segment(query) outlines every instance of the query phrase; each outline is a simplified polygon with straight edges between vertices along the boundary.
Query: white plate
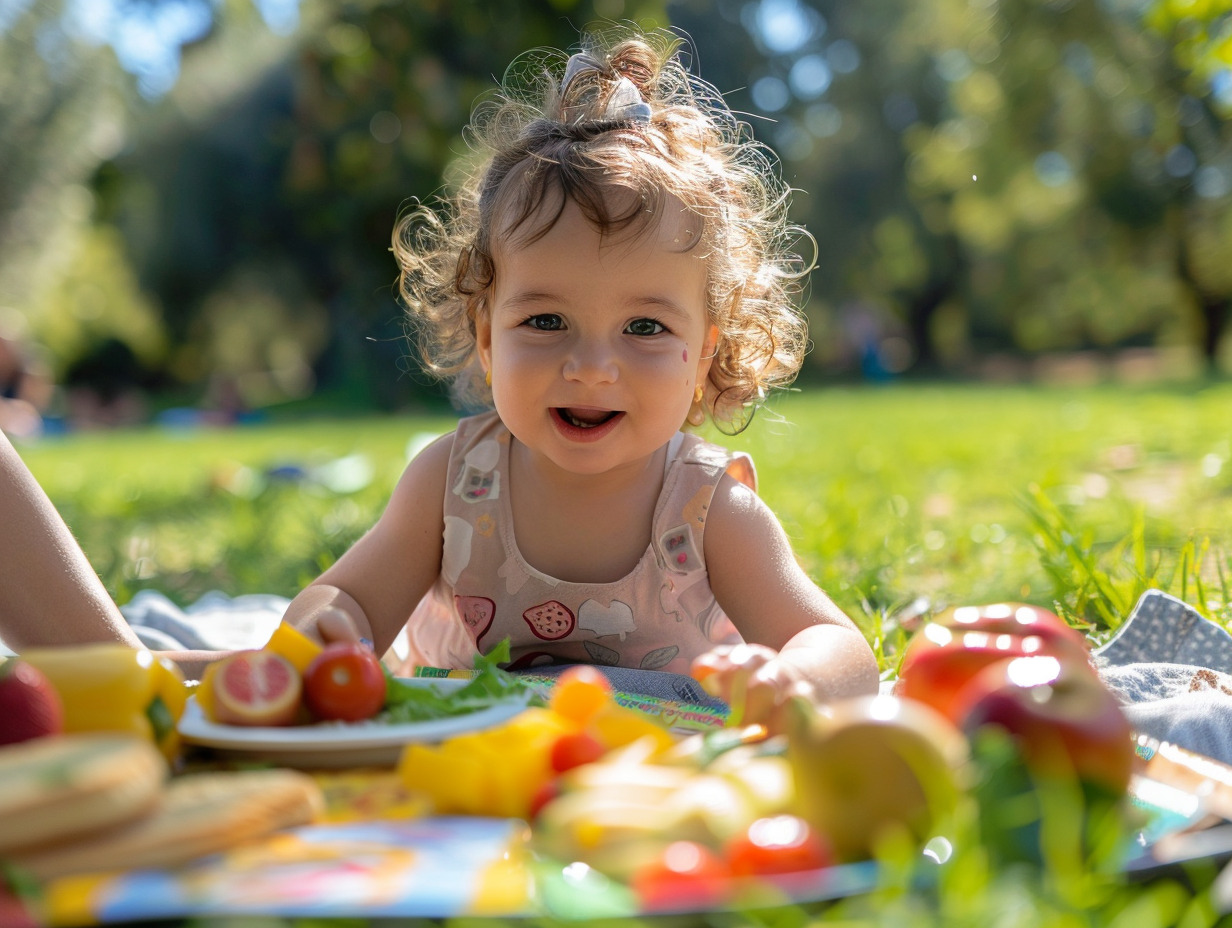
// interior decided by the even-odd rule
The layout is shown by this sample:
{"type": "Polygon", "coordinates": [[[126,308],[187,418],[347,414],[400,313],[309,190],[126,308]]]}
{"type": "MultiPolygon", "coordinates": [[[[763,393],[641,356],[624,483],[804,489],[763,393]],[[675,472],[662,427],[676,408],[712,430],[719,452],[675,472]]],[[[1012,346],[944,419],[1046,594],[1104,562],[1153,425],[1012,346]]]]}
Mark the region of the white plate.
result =
{"type": "MultiPolygon", "coordinates": [[[[290,767],[327,768],[370,766],[387,766],[396,763],[405,745],[414,742],[436,742],[457,734],[478,730],[499,724],[515,716],[526,707],[531,692],[527,691],[488,708],[468,714],[405,724],[385,724],[376,722],[334,723],[281,727],[246,727],[217,724],[206,719],[195,698],[190,697],[178,727],[185,742],[210,748],[244,759],[267,761],[290,767]]],[[[444,693],[459,689],[470,680],[445,678],[403,678],[403,682],[416,687],[433,687],[444,693]]]]}

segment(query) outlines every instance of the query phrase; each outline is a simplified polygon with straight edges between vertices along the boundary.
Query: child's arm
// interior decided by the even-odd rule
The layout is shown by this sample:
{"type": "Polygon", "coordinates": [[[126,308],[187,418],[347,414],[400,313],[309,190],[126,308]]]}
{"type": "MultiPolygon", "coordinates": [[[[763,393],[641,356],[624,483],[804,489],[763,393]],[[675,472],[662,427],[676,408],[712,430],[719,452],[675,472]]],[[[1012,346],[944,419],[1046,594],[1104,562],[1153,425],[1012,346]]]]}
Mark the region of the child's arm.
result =
{"type": "Polygon", "coordinates": [[[710,584],[718,602],[749,645],[717,650],[697,659],[695,668],[710,671],[707,686],[735,707],[741,707],[744,721],[766,721],[793,694],[809,695],[821,704],[847,696],[876,693],[880,679],[875,654],[858,628],[802,570],[778,519],[751,489],[726,477],[717,489],[708,514],[704,545],[710,584]]]}
{"type": "Polygon", "coordinates": [[[385,510],[376,524],[331,567],[293,599],[282,620],[323,641],[369,639],[379,655],[387,650],[423,595],[430,589],[440,572],[442,548],[443,506],[452,433],[432,443],[410,462],[400,479],[385,510]]]}

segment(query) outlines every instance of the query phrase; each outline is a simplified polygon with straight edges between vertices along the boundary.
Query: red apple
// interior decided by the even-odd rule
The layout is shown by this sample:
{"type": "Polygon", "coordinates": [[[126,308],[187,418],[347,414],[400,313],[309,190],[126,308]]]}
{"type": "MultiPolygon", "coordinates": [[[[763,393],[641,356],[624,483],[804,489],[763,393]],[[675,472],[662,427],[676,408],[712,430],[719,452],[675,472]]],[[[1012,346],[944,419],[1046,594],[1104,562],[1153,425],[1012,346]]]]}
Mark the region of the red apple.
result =
{"type": "Polygon", "coordinates": [[[1068,650],[1087,652],[1088,644],[1086,637],[1054,613],[1040,607],[1019,603],[997,603],[977,606],[965,606],[949,609],[932,618],[909,641],[900,666],[900,675],[908,670],[918,654],[940,645],[947,645],[960,638],[963,632],[979,632],[994,636],[1008,634],[1024,637],[1037,637],[1068,650]]]}
{"type": "Polygon", "coordinates": [[[1128,787],[1135,755],[1130,725],[1116,699],[1087,664],[1056,656],[1031,656],[1005,660],[981,670],[956,696],[953,706],[961,728],[970,735],[985,726],[998,725],[1016,740],[1027,768],[1038,778],[1077,777],[1080,781],[1103,788],[1115,795],[1123,795],[1128,787]]]}
{"type": "Polygon", "coordinates": [[[14,744],[35,738],[62,733],[64,726],[64,710],[61,698],[44,673],[31,663],[15,658],[0,660],[0,745],[14,744]]]}
{"type": "Polygon", "coordinates": [[[1086,650],[1087,638],[1054,612],[1035,605],[1013,602],[1003,602],[974,606],[962,606],[946,610],[932,620],[952,627],[1001,633],[1007,632],[1025,635],[1038,635],[1048,639],[1065,638],[1086,650]]]}
{"type": "Polygon", "coordinates": [[[943,613],[923,626],[909,641],[900,664],[895,694],[926,703],[954,722],[958,721],[953,704],[955,695],[974,675],[987,666],[1009,658],[1042,655],[1063,657],[1088,665],[1089,655],[1085,637],[1054,614],[1036,607],[1019,604],[1005,603],[976,607],[962,607],[943,613]]]}

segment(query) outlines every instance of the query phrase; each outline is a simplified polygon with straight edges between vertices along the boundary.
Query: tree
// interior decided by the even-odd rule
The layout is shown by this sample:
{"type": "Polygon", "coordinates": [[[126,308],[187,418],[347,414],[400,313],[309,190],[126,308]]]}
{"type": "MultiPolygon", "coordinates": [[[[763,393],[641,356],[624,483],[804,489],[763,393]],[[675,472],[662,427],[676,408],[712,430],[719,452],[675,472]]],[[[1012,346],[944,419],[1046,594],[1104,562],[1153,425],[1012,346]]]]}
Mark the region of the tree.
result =
{"type": "Polygon", "coordinates": [[[48,325],[39,313],[48,292],[74,263],[84,242],[86,223],[93,209],[93,196],[87,185],[98,163],[116,153],[125,141],[131,89],[109,48],[91,46],[77,39],[65,25],[63,3],[52,0],[10,7],[0,26],[0,148],[0,328],[18,329],[42,337],[48,325]]]}
{"type": "Polygon", "coordinates": [[[1174,179],[1167,189],[1168,227],[1174,241],[1177,275],[1189,291],[1199,314],[1199,343],[1210,367],[1214,368],[1232,316],[1232,274],[1225,256],[1232,245],[1232,117],[1232,7],[1224,0],[1188,4],[1156,0],[1148,6],[1144,18],[1151,37],[1164,45],[1165,54],[1156,54],[1150,62],[1161,93],[1160,117],[1167,130],[1163,168],[1174,179]]]}
{"type": "MultiPolygon", "coordinates": [[[[388,252],[396,215],[412,197],[430,199],[466,145],[461,134],[472,104],[516,54],[539,45],[568,47],[578,42],[578,26],[596,18],[595,6],[581,0],[553,0],[450,3],[353,0],[345,3],[304,3],[297,33],[281,38],[253,26],[254,11],[243,5],[228,6],[209,39],[185,51],[183,78],[142,124],[140,143],[110,166],[101,184],[107,191],[107,218],[123,229],[144,288],[160,299],[177,352],[174,371],[182,381],[197,382],[213,371],[278,390],[279,363],[291,389],[320,381],[356,392],[362,400],[389,407],[407,402],[423,388],[390,375],[399,365],[413,376],[394,292],[396,268],[388,252]]],[[[662,15],[659,3],[643,2],[626,10],[651,23],[662,15]]]]}
{"type": "MultiPolygon", "coordinates": [[[[733,87],[744,70],[748,110],[775,120],[753,119],[753,125],[784,157],[785,171],[807,193],[801,212],[821,246],[810,309],[822,359],[834,359],[826,345],[843,337],[840,321],[852,306],[880,315],[914,343],[916,369],[961,365],[990,350],[1042,351],[1192,341],[1187,293],[1197,276],[1211,294],[1211,268],[1195,255],[1213,240],[1209,232],[1185,237],[1189,250],[1179,263],[1175,243],[1177,198],[1193,187],[1185,167],[1168,115],[1187,103],[1158,72],[1158,42],[1133,18],[1094,0],[1004,0],[1000,2],[871,0],[856,4],[826,0],[761,0],[719,9],[743,29],[725,33],[742,50],[724,54],[733,87]]],[[[1196,229],[1192,216],[1180,225],[1196,229]]]]}

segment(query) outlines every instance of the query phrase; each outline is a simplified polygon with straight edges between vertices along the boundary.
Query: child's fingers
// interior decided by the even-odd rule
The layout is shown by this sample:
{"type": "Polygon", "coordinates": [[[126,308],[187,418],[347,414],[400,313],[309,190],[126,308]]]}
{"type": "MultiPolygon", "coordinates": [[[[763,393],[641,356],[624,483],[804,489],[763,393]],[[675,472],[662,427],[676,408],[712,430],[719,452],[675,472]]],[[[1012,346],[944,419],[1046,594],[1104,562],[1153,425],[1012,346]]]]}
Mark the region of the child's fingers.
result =
{"type": "Polygon", "coordinates": [[[792,699],[798,697],[812,703],[816,703],[817,695],[815,688],[810,684],[803,681],[797,681],[790,684],[784,691],[780,693],[775,705],[768,717],[763,723],[766,727],[769,734],[774,735],[785,733],[788,729],[790,706],[792,699]]]}
{"type": "Polygon", "coordinates": [[[761,669],[751,670],[746,667],[729,667],[705,679],[703,685],[708,691],[727,702],[729,707],[728,726],[736,726],[767,722],[777,702],[777,685],[772,675],[764,674],[761,669]]]}
{"type": "Polygon", "coordinates": [[[318,614],[316,624],[317,631],[323,643],[327,644],[338,641],[359,642],[361,637],[351,616],[341,608],[328,605],[318,614]]]}
{"type": "Polygon", "coordinates": [[[729,706],[728,724],[733,726],[765,721],[776,704],[776,685],[772,668],[777,652],[760,645],[740,644],[733,646],[720,646],[696,658],[691,665],[691,674],[708,694],[724,700],[729,706]]]}

